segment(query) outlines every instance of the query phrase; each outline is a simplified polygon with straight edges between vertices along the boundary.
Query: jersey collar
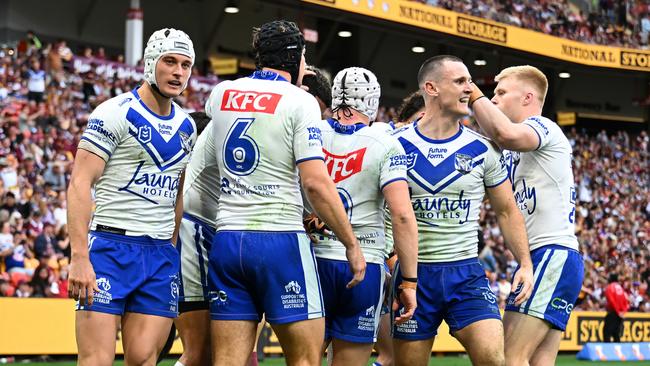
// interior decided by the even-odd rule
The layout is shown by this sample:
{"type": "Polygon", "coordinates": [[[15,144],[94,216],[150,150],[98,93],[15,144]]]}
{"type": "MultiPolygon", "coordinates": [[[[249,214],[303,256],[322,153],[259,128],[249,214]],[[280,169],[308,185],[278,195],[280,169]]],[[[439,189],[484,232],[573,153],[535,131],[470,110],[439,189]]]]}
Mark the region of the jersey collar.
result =
{"type": "Polygon", "coordinates": [[[289,81],[277,73],[272,71],[266,70],[255,70],[249,77],[252,79],[270,80],[273,81],[283,81],[287,82],[289,81]]]}
{"type": "Polygon", "coordinates": [[[350,135],[361,129],[365,127],[367,127],[367,125],[363,123],[359,123],[352,125],[344,125],[342,124],[338,121],[332,118],[330,118],[326,120],[334,130],[337,133],[350,135]]]}

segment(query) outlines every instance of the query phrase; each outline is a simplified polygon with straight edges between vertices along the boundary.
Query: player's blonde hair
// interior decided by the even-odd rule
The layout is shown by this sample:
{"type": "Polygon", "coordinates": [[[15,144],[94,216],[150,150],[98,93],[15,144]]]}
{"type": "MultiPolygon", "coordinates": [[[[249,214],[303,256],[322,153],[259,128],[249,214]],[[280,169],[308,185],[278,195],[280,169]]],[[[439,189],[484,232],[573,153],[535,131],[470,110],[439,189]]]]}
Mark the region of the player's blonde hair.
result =
{"type": "Polygon", "coordinates": [[[503,79],[513,77],[528,84],[534,88],[538,93],[537,97],[541,104],[544,104],[545,99],[548,88],[548,81],[546,76],[536,67],[528,65],[523,65],[521,66],[515,66],[509,67],[503,70],[495,77],[495,81],[498,82],[503,79]]]}

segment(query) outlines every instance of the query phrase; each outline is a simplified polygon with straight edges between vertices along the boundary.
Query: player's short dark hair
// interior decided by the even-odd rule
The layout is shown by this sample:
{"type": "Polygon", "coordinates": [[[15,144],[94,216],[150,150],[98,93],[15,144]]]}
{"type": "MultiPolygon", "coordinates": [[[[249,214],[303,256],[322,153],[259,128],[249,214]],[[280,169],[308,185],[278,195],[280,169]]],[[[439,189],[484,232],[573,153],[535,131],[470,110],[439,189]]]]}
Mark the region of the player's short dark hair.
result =
{"type": "Polygon", "coordinates": [[[398,122],[412,122],[408,121],[413,115],[422,109],[425,105],[424,99],[420,91],[415,91],[404,98],[401,104],[398,109],[397,114],[397,118],[398,122]]]}
{"type": "Polygon", "coordinates": [[[454,62],[464,62],[459,58],[452,55],[440,55],[429,58],[425,61],[421,66],[419,70],[417,78],[419,87],[427,80],[431,78],[435,72],[439,71],[439,70],[443,63],[447,61],[454,62]]]}
{"type": "Polygon", "coordinates": [[[205,112],[197,111],[196,112],[192,112],[189,114],[195,122],[197,129],[197,135],[200,135],[210,121],[211,119],[205,112]]]}
{"type": "Polygon", "coordinates": [[[327,107],[331,107],[332,101],[332,91],[331,83],[327,76],[319,69],[313,66],[307,66],[307,69],[314,72],[316,75],[305,75],[303,78],[302,84],[309,88],[308,92],[314,96],[320,99],[327,107]]]}
{"type": "Polygon", "coordinates": [[[617,273],[613,272],[614,273],[610,273],[608,277],[608,283],[618,282],[619,277],[617,273]]]}

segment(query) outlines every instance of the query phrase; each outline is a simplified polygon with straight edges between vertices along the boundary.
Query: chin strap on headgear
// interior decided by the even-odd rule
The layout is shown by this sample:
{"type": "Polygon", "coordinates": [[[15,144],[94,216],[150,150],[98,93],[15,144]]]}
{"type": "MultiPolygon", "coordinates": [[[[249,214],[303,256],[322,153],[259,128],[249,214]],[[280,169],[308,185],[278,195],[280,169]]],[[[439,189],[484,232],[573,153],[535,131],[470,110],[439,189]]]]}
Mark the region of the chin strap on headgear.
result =
{"type": "Polygon", "coordinates": [[[301,60],[305,44],[303,36],[295,23],[283,20],[279,20],[263,24],[260,28],[254,30],[253,48],[255,52],[255,59],[257,70],[266,67],[288,72],[291,76],[291,83],[297,84],[299,73],[301,60]]]}
{"type": "MultiPolygon", "coordinates": [[[[192,41],[185,32],[171,28],[164,28],[153,33],[150,37],[147,43],[144,54],[144,78],[156,92],[165,97],[170,97],[161,93],[156,80],[156,66],[158,62],[163,55],[172,53],[184,55],[190,58],[193,66],[195,59],[195,54],[192,41]]],[[[181,89],[184,90],[187,86],[187,80],[181,89]]]]}

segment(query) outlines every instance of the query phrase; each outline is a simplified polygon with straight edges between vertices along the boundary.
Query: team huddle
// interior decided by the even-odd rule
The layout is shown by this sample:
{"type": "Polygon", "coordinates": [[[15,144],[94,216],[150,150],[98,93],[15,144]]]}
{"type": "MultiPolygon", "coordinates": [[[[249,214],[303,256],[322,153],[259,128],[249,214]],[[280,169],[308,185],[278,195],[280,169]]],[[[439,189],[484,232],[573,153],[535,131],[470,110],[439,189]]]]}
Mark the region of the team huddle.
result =
{"type": "Polygon", "coordinates": [[[513,66],[499,72],[494,97],[490,101],[473,82],[463,60],[446,54],[425,60],[417,74],[419,106],[410,108],[399,124],[375,121],[382,89],[373,72],[356,66],[339,71],[331,84],[317,71],[306,68],[304,39],[296,24],[286,21],[272,21],[252,30],[257,71],[247,77],[218,83],[205,104],[205,113],[187,113],[172,100],[185,90],[195,58],[192,41],[182,30],[160,29],[149,38],[144,54],[144,83],[138,88],[102,103],[93,111],[79,145],[68,193],[68,212],[72,252],[69,293],[77,300],[76,333],[80,365],[111,365],[115,357],[115,339],[120,326],[126,365],[154,365],[174,321],[185,349],[177,365],[254,365],[258,324],[268,321],[278,338],[288,365],[320,365],[325,349],[332,365],[367,365],[375,343],[379,354],[375,365],[427,365],[438,328],[444,319],[475,365],[554,365],[561,337],[582,285],[583,264],[574,230],[575,206],[570,144],[559,127],[541,114],[548,85],[545,75],[532,66],[513,66]],[[486,198],[494,211],[505,242],[518,263],[503,319],[478,256],[479,213],[486,198]],[[485,137],[458,122],[471,113],[485,137]],[[331,108],[332,118],[321,117],[325,108],[331,108]]]}

